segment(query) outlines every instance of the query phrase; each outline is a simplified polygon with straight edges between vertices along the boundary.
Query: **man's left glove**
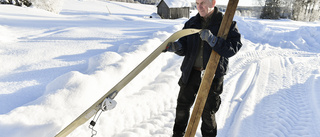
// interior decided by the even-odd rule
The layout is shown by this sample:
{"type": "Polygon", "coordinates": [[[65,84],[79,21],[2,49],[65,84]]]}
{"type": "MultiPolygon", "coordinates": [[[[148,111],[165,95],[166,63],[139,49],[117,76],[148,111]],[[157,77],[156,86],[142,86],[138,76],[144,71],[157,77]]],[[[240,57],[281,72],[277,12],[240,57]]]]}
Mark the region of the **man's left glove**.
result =
{"type": "Polygon", "coordinates": [[[205,41],[213,48],[216,44],[219,38],[213,35],[210,31],[211,30],[205,29],[204,29],[199,32],[200,36],[200,38],[204,41],[205,41]]]}

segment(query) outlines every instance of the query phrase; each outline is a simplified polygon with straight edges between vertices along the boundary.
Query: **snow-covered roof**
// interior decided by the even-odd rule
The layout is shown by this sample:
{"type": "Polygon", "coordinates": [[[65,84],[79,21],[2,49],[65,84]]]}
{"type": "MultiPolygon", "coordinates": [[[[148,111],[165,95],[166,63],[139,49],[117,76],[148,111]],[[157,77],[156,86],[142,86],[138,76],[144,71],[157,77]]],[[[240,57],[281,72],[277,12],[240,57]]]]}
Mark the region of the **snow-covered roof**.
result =
{"type": "Polygon", "coordinates": [[[191,2],[188,0],[163,0],[168,6],[170,8],[185,7],[191,7],[191,2]]]}

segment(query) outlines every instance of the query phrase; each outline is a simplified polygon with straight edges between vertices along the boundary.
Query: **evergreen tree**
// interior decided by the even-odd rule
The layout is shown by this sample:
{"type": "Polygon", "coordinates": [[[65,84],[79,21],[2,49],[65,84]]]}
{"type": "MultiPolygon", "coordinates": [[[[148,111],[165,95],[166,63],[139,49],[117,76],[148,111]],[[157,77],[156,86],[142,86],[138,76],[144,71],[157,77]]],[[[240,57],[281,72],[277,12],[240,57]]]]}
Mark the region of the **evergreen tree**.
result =
{"type": "Polygon", "coordinates": [[[266,0],[265,2],[265,6],[263,7],[262,12],[260,16],[261,19],[279,19],[280,17],[280,0],[266,0]]]}

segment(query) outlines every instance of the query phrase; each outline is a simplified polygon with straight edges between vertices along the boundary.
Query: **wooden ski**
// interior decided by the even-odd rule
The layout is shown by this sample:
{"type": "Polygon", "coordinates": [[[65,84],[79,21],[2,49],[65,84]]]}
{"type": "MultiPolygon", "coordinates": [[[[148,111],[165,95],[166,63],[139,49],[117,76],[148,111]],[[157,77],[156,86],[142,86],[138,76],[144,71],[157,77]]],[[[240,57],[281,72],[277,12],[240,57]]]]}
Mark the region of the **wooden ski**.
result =
{"type": "MultiPolygon", "coordinates": [[[[212,82],[220,59],[220,55],[213,50],[212,51],[209,61],[208,61],[204,75],[201,82],[200,87],[198,90],[198,94],[196,100],[191,117],[188,124],[187,130],[185,134],[185,137],[194,137],[203,111],[212,82]]],[[[224,16],[217,36],[226,39],[228,35],[233,19],[239,0],[229,0],[228,4],[227,9],[224,16]]]]}
{"type": "Polygon", "coordinates": [[[163,50],[165,50],[167,45],[169,42],[173,42],[182,37],[185,36],[196,33],[200,32],[200,30],[198,29],[183,29],[173,34],[166,40],[156,49],[146,58],[135,68],[126,76],[111,89],[97,101],[90,107],[77,118],[61,131],[54,137],[65,137],[78,127],[83,124],[96,114],[101,108],[100,109],[101,104],[106,98],[110,98],[113,99],[121,89],[125,86],[134,78],[146,67],[157,57],[161,54],[163,50]]]}

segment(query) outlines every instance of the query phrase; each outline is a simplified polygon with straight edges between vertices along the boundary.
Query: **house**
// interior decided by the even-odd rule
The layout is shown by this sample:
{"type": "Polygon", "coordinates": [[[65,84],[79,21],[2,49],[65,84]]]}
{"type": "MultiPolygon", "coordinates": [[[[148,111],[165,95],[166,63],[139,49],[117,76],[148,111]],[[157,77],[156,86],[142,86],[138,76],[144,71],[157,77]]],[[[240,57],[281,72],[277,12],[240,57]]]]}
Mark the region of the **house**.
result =
{"type": "Polygon", "coordinates": [[[157,12],[159,16],[163,19],[175,19],[184,17],[189,18],[190,14],[190,10],[191,4],[189,0],[161,0],[157,6],[157,12]]]}

